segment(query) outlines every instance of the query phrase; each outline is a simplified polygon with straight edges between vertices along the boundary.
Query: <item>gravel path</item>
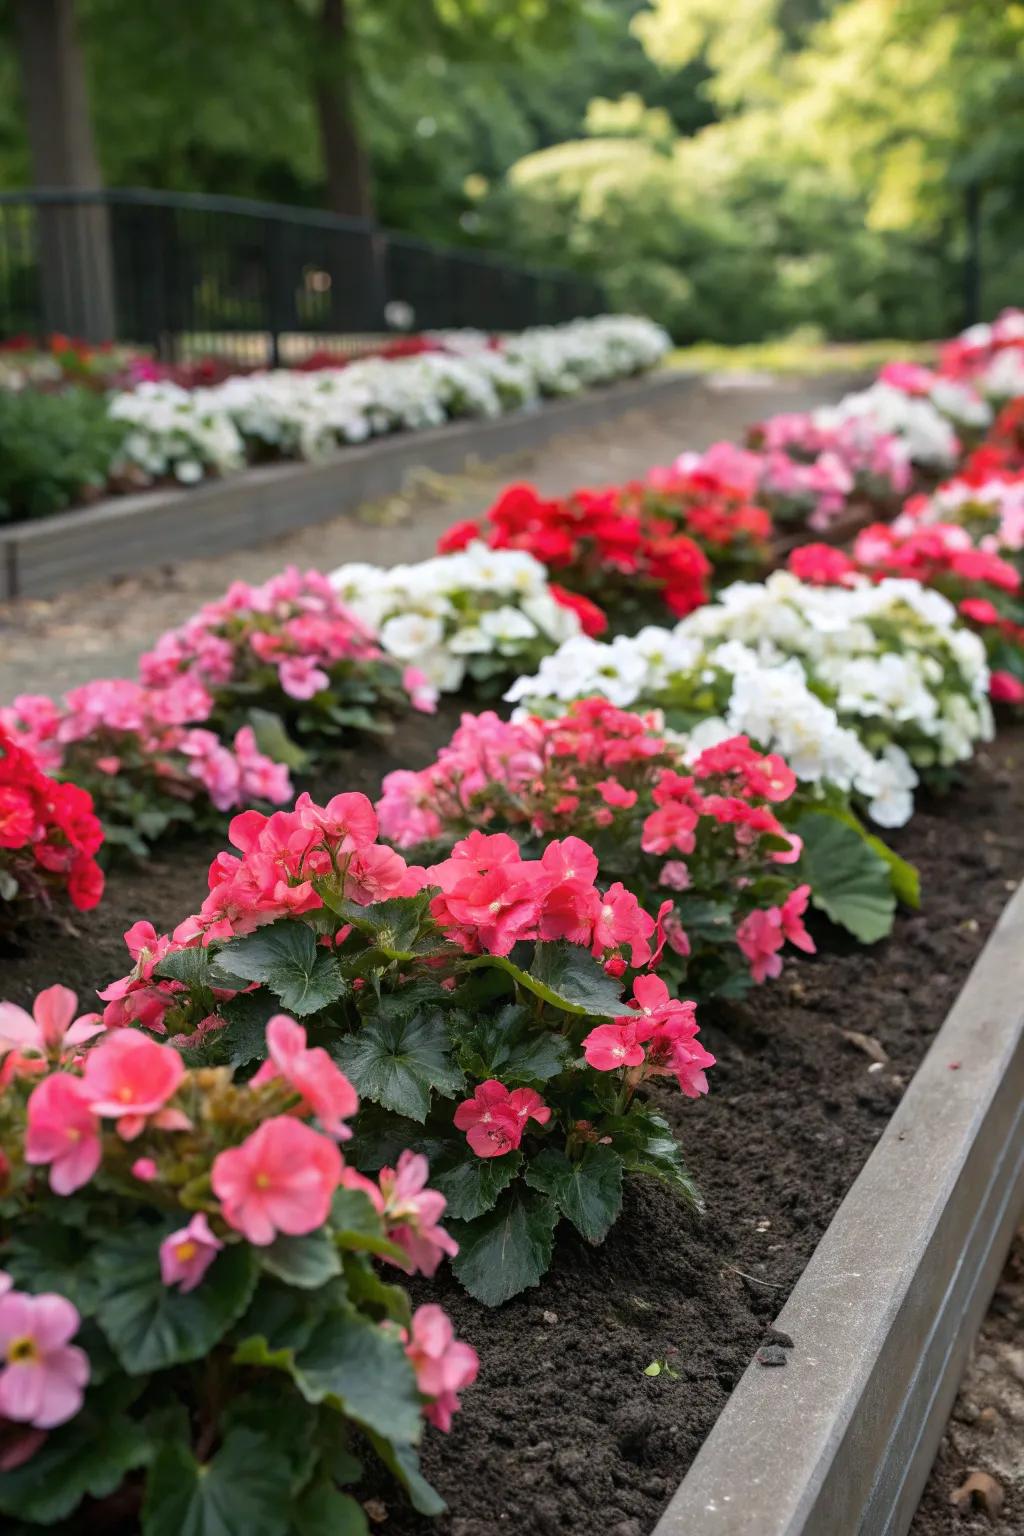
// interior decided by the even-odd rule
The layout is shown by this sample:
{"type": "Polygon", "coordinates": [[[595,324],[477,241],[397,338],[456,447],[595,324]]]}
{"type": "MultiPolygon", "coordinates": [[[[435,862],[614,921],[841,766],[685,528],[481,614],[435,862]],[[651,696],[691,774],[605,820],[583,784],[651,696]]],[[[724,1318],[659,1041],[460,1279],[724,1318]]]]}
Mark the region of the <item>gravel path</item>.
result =
{"type": "Polygon", "coordinates": [[[209,560],[186,560],[144,575],[95,585],[45,600],[27,599],[0,605],[0,701],[22,692],[58,693],[94,677],[132,674],[138,652],[147,649],[164,629],[179,624],[204,602],[220,596],[233,579],[263,581],[290,563],[326,569],[355,558],[387,565],[430,556],[439,534],[455,520],[480,514],[511,479],[532,479],[547,493],[563,493],[576,486],[627,480],[689,448],[701,448],[720,438],[739,438],[747,424],[775,411],[804,409],[845,393],[849,378],[755,383],[725,388],[701,383],[683,398],[618,417],[589,432],[564,435],[533,451],[475,466],[459,476],[416,475],[400,495],[270,543],[209,560]]]}

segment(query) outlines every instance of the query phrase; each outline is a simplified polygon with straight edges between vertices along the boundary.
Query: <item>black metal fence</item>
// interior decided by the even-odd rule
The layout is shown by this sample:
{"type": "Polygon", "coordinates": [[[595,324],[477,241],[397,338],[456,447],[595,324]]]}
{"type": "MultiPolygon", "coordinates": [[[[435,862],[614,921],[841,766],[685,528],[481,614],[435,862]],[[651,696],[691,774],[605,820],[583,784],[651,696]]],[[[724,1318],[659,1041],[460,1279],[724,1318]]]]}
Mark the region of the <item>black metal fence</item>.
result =
{"type": "Polygon", "coordinates": [[[346,337],[468,326],[493,331],[562,322],[606,308],[600,285],[566,271],[517,267],[487,252],[438,245],[381,229],[368,222],[316,211],[232,198],[132,190],[84,192],[49,189],[0,194],[0,335],[63,333],[96,342],[119,341],[151,346],[166,358],[217,350],[254,361],[298,360],[322,344],[343,345],[346,337]]]}

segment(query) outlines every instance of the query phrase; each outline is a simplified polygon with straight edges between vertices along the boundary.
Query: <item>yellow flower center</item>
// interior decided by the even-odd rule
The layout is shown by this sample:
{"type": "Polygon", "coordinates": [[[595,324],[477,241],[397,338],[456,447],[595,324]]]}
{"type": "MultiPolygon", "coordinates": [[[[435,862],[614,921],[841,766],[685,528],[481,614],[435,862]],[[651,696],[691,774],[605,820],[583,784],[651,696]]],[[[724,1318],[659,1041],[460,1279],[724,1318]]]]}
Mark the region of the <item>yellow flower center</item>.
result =
{"type": "Polygon", "coordinates": [[[12,1340],[8,1346],[6,1357],[8,1363],[12,1365],[18,1364],[33,1363],[39,1358],[36,1342],[31,1336],[22,1336],[12,1340]]]}
{"type": "Polygon", "coordinates": [[[132,1101],[133,1097],[133,1091],[129,1086],[125,1085],[118,1090],[117,1097],[123,1102],[127,1103],[132,1101]]]}
{"type": "Polygon", "coordinates": [[[268,1188],[271,1182],[269,1176],[265,1173],[261,1172],[256,1174],[254,1181],[257,1188],[264,1189],[268,1188]]]}
{"type": "Polygon", "coordinates": [[[186,1240],[176,1245],[175,1252],[176,1258],[181,1262],[188,1262],[195,1258],[198,1251],[197,1244],[191,1240],[186,1240]]]}

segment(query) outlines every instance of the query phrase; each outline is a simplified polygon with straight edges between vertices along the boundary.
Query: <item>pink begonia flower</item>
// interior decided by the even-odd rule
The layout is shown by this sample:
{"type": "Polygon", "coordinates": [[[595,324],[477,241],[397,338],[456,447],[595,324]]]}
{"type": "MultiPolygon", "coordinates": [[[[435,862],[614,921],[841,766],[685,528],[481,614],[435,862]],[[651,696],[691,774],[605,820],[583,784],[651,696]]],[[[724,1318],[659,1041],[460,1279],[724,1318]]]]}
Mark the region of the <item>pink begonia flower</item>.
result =
{"type": "Polygon", "coordinates": [[[187,1130],[192,1126],[182,1112],[163,1108],[180,1086],[185,1073],[183,1059],[174,1048],[160,1044],[133,1030],[126,1029],[113,1032],[87,1055],[82,1081],[94,1114],[115,1119],[117,1132],[125,1140],[135,1139],[149,1122],[165,1130],[187,1130]]]}
{"type": "Polygon", "coordinates": [[[282,688],[289,696],[298,700],[307,700],[328,687],[330,683],[329,675],[318,667],[310,657],[290,656],[282,660],[278,666],[278,676],[282,688]]]}
{"type": "Polygon", "coordinates": [[[423,1409],[424,1416],[438,1429],[447,1433],[451,1426],[453,1415],[461,1407],[457,1393],[475,1381],[479,1367],[478,1355],[471,1346],[455,1338],[451,1321],[437,1304],[427,1304],[418,1308],[412,1317],[411,1337],[405,1345],[405,1351],[414,1368],[420,1393],[432,1400],[423,1409]]]}
{"type": "Polygon", "coordinates": [[[643,1063],[645,1056],[643,1041],[649,1038],[653,1027],[648,1020],[628,1020],[624,1018],[619,1022],[600,1025],[591,1030],[582,1043],[587,1064],[599,1071],[610,1071],[625,1067],[634,1067],[643,1063]]]}
{"type": "Polygon", "coordinates": [[[369,847],[375,843],[378,835],[377,815],[369,798],[359,792],[347,792],[336,795],[323,807],[317,806],[305,791],[296,801],[294,813],[302,827],[321,832],[325,839],[345,852],[369,847]]]}
{"type": "Polygon", "coordinates": [[[810,885],[802,885],[791,892],[782,906],[751,912],[737,928],[737,941],[749,964],[754,982],[760,983],[781,973],[782,965],[781,949],[786,940],[808,953],[814,953],[817,947],[801,921],[810,897],[810,885]]]}
{"type": "Polygon", "coordinates": [[[353,1132],[343,1121],[356,1113],[359,1104],[356,1090],[322,1047],[307,1048],[307,1031],[287,1015],[280,1014],[271,1018],[266,1025],[268,1056],[251,1080],[251,1086],[257,1088],[282,1076],[301,1099],[300,1111],[315,1115],[324,1131],[338,1140],[349,1139],[353,1132]]]}
{"type": "Polygon", "coordinates": [[[279,1116],[264,1122],[239,1147],[220,1152],[212,1164],[211,1181],[226,1221],[256,1246],[268,1246],[280,1232],[297,1237],[321,1227],[328,1217],[333,1194],[341,1179],[342,1159],[335,1143],[291,1116],[279,1116]]]}
{"type": "Polygon", "coordinates": [[[782,958],[779,953],[784,943],[780,908],[754,909],[738,926],[736,932],[737,943],[748,962],[754,982],[760,984],[767,979],[778,978],[782,969],[782,958]]]}
{"type": "Polygon", "coordinates": [[[154,1159],[147,1157],[139,1157],[132,1165],[131,1170],[132,1176],[142,1182],[153,1182],[158,1176],[158,1169],[154,1159]]]}
{"type": "Polygon", "coordinates": [[[459,1251],[458,1243],[438,1224],[448,1201],[437,1191],[425,1188],[430,1171],[426,1157],[406,1149],[400,1155],[396,1169],[383,1168],[379,1176],[380,1188],[384,1201],[384,1217],[392,1240],[405,1250],[409,1262],[392,1261],[408,1273],[420,1272],[431,1278],[445,1254],[453,1258],[459,1251]]]}
{"type": "Polygon", "coordinates": [[[684,854],[692,853],[696,845],[696,829],[699,819],[698,812],[691,806],[675,801],[670,802],[661,806],[645,819],[641,835],[641,848],[645,853],[664,854],[675,851],[684,854]]]}
{"type": "Polygon", "coordinates": [[[59,1071],[42,1080],[33,1091],[28,1101],[25,1159],[31,1165],[50,1165],[49,1185],[57,1195],[69,1195],[89,1181],[99,1166],[102,1154],[98,1119],[90,1107],[89,1096],[81,1079],[59,1071]]]}
{"type": "Polygon", "coordinates": [[[13,1049],[21,1053],[36,1052],[43,1056],[59,1054],[65,1048],[79,1045],[103,1032],[104,1027],[97,1014],[93,1013],[76,1018],[77,995],[67,987],[55,984],[36,995],[31,1016],[17,1005],[7,1002],[0,1003],[0,1053],[13,1049]]]}
{"type": "Polygon", "coordinates": [[[990,678],[990,684],[989,689],[991,698],[997,703],[1018,704],[1024,703],[1024,684],[1010,673],[1006,671],[992,671],[990,678]]]}
{"type": "Polygon", "coordinates": [[[80,1316],[73,1304],[64,1297],[49,1292],[32,1297],[9,1289],[0,1299],[0,1358],[4,1363],[0,1376],[0,1417],[42,1429],[51,1429],[71,1419],[80,1410],[90,1374],[89,1358],[82,1349],[69,1343],[80,1325],[80,1316]]]}
{"type": "Polygon", "coordinates": [[[187,1226],[176,1231],[164,1239],[159,1248],[159,1260],[162,1280],[165,1286],[178,1285],[182,1293],[187,1293],[196,1288],[224,1245],[210,1229],[206,1215],[200,1212],[193,1215],[187,1226]]]}
{"type": "Polygon", "coordinates": [[[633,996],[637,1010],[646,1017],[656,1019],[675,1010],[679,1005],[677,1001],[671,997],[667,985],[660,977],[649,975],[636,978],[633,987],[633,996]]]}
{"type": "Polygon", "coordinates": [[[804,925],[802,917],[807,908],[811,892],[810,884],[804,884],[794,889],[786,899],[780,908],[782,931],[785,939],[807,953],[816,953],[816,945],[804,925]]]}
{"type": "Polygon", "coordinates": [[[691,878],[688,866],[681,860],[667,860],[663,867],[659,879],[659,884],[676,891],[686,890],[691,885],[691,878]]]}
{"type": "Polygon", "coordinates": [[[691,954],[691,946],[688,936],[682,923],[675,912],[666,915],[663,926],[667,943],[673,952],[685,958],[691,954]]]}
{"type": "Polygon", "coordinates": [[[431,684],[424,673],[419,669],[410,665],[405,668],[402,675],[402,686],[409,695],[412,707],[419,712],[436,714],[439,690],[431,684]]]}
{"type": "Polygon", "coordinates": [[[618,881],[605,892],[595,916],[592,951],[597,957],[606,949],[629,950],[630,962],[634,967],[646,964],[652,955],[649,940],[655,932],[655,921],[639,904],[636,897],[618,881]]]}
{"type": "Polygon", "coordinates": [[[381,845],[359,848],[352,856],[345,874],[345,897],[361,905],[370,905],[402,894],[408,871],[405,860],[396,851],[381,845]]]}
{"type": "Polygon", "coordinates": [[[596,784],[596,788],[607,806],[617,808],[631,808],[636,802],[638,798],[637,791],[628,789],[612,777],[596,784]]]}
{"type": "Polygon", "coordinates": [[[648,1047],[644,1076],[675,1075],[681,1090],[687,1097],[697,1097],[708,1092],[706,1069],[715,1064],[715,1059],[696,1038],[698,1031],[695,1003],[688,1000],[673,1000],[657,1017],[648,1047]]]}
{"type": "Polygon", "coordinates": [[[453,1118],[455,1127],[466,1132],[468,1145],[480,1157],[502,1156],[519,1147],[528,1121],[532,1118],[542,1125],[550,1120],[551,1110],[534,1090],[523,1087],[510,1092],[500,1081],[492,1079],[478,1085],[472,1098],[458,1105],[453,1118]]]}

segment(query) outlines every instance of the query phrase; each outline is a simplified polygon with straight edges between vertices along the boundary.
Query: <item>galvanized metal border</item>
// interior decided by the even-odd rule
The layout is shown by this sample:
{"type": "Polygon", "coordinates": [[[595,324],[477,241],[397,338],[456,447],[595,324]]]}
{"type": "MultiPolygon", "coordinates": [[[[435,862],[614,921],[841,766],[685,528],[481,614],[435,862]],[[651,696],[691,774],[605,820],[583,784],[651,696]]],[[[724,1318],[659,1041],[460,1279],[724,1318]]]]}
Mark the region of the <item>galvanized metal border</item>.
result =
{"type": "Polygon", "coordinates": [[[309,464],[280,464],[252,470],[188,490],[157,491],[106,500],[91,507],[0,530],[0,598],[47,596],[97,580],[146,570],[184,558],[229,553],[353,510],[364,501],[398,492],[411,469],[423,468],[439,473],[457,472],[471,459],[485,459],[527,450],[563,433],[581,430],[691,389],[698,375],[666,370],[488,421],[473,420],[379,439],[367,444],[342,449],[328,460],[309,464]]]}
{"type": "Polygon", "coordinates": [[[1024,1203],[1024,887],[1013,896],[885,1132],[842,1204],[776,1322],[795,1342],[783,1370],[751,1364],[655,1529],[654,1536],[905,1536],[937,1450],[972,1341],[988,1303],[1024,1203]]]}

